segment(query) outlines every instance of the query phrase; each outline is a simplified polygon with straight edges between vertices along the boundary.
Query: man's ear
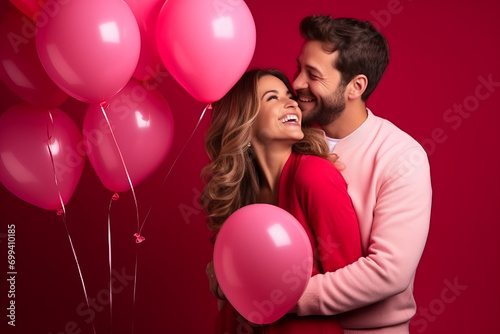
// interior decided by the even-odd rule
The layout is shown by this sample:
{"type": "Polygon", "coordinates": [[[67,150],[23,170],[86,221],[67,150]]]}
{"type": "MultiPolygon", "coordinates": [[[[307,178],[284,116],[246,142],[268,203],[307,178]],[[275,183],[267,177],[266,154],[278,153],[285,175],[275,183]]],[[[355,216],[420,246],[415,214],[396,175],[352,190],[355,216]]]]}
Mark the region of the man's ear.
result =
{"type": "Polygon", "coordinates": [[[354,100],[360,98],[366,89],[367,87],[368,81],[367,77],[363,74],[359,74],[352,79],[348,85],[347,92],[347,98],[350,100],[354,100]]]}

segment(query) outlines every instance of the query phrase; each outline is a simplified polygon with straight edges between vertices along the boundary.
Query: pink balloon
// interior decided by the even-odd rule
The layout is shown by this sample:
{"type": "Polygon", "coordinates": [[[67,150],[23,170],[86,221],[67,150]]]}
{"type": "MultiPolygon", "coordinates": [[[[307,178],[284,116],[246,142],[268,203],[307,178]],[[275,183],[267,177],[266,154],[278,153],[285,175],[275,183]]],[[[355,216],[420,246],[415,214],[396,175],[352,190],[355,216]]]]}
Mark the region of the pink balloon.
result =
{"type": "Polygon", "coordinates": [[[55,210],[61,208],[61,204],[58,193],[59,189],[64,205],[69,201],[77,185],[83,170],[85,158],[85,153],[81,135],[77,127],[70,117],[58,109],[48,109],[38,108],[22,103],[7,109],[0,117],[0,181],[13,194],[27,202],[47,210],[55,210]],[[50,156],[48,142],[53,156],[53,164],[50,156]],[[49,110],[52,115],[53,123],[50,118],[49,110]],[[58,187],[54,179],[56,175],[58,187]]]}
{"type": "Polygon", "coordinates": [[[255,49],[256,35],[255,25],[251,12],[243,0],[168,0],[164,5],[159,15],[156,30],[156,38],[159,53],[166,67],[171,75],[196,99],[203,102],[213,102],[224,96],[246,70],[252,58],[255,49]]]}
{"type": "MultiPolygon", "coordinates": [[[[172,144],[174,131],[173,120],[169,105],[160,93],[155,90],[148,90],[135,80],[131,80],[119,93],[109,100],[109,107],[105,111],[122,154],[133,185],[135,186],[143,181],[148,177],[159,167],[166,157],[172,144]]],[[[83,136],[88,157],[99,178],[105,187],[112,191],[119,192],[131,189],[122,162],[111,133],[99,104],[90,104],[84,117],[83,130],[83,136]]]]}
{"type": "Polygon", "coordinates": [[[141,48],[138,63],[133,75],[134,78],[141,81],[145,81],[153,79],[162,74],[166,75],[167,72],[162,62],[157,49],[155,32],[156,30],[156,22],[161,8],[165,1],[166,0],[125,0],[134,14],[139,26],[141,37],[141,48]]]}
{"type": "Polygon", "coordinates": [[[214,268],[219,283],[228,300],[241,315],[251,322],[259,324],[266,324],[276,321],[289,311],[299,300],[309,281],[312,271],[312,247],[305,231],[300,223],[288,212],[276,206],[265,204],[254,204],[243,207],[232,214],[223,225],[216,240],[214,252],[214,268]]]}
{"type": "Polygon", "coordinates": [[[63,103],[68,97],[49,77],[45,71],[41,63],[36,50],[35,39],[35,24],[27,17],[15,8],[10,8],[2,17],[0,23],[0,77],[5,84],[9,88],[22,99],[35,106],[46,107],[56,107],[63,103]]]}
{"type": "Polygon", "coordinates": [[[129,81],[136,67],[140,50],[140,35],[138,25],[130,8],[122,0],[70,0],[61,4],[58,12],[46,21],[37,20],[37,26],[36,45],[40,59],[47,73],[58,86],[70,95],[79,100],[90,103],[97,103],[105,101],[113,96],[129,81]]]}

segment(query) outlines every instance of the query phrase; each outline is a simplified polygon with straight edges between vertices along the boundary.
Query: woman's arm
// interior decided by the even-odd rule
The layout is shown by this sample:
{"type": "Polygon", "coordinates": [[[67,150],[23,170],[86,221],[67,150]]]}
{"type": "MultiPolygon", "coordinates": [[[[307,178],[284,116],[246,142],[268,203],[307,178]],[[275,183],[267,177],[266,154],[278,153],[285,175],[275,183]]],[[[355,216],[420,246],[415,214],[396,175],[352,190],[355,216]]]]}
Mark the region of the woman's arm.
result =
{"type": "Polygon", "coordinates": [[[350,198],[347,192],[347,185],[341,174],[331,162],[317,157],[307,156],[302,162],[297,172],[295,181],[298,198],[314,232],[318,248],[318,258],[324,272],[331,272],[343,267],[355,261],[362,256],[359,228],[355,212],[350,198]]]}

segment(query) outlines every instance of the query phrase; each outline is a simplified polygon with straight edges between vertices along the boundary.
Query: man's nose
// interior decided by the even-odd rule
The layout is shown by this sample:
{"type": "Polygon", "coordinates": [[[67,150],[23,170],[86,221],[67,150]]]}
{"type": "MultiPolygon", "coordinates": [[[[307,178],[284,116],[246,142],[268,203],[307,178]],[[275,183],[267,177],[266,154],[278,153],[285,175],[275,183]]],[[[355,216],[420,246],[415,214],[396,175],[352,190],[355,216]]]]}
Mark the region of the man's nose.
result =
{"type": "Polygon", "coordinates": [[[304,89],[307,88],[306,79],[305,81],[305,76],[303,73],[303,71],[298,71],[298,72],[293,82],[293,86],[294,90],[304,89]]]}

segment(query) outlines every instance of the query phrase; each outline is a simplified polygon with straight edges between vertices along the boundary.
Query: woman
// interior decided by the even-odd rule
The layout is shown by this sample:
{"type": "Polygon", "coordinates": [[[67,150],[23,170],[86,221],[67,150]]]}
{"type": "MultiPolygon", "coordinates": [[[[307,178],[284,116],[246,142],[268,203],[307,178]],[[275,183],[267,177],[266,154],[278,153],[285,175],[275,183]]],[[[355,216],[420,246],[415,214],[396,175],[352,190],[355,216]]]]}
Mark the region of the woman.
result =
{"type": "MultiPolygon", "coordinates": [[[[252,203],[266,203],[276,205],[290,212],[302,224],[313,246],[313,275],[339,269],[355,261],[362,255],[357,221],[344,179],[335,167],[323,134],[318,129],[301,129],[301,113],[289,81],[283,73],[276,70],[253,70],[246,73],[222,99],[213,104],[212,118],[205,143],[211,162],[203,171],[206,184],[202,198],[209,220],[209,227],[217,234],[226,219],[237,209],[252,203]]],[[[282,333],[343,333],[333,317],[299,317],[292,311],[277,322],[263,326],[252,324],[243,319],[228,302],[221,309],[217,323],[217,333],[282,333]]]]}

